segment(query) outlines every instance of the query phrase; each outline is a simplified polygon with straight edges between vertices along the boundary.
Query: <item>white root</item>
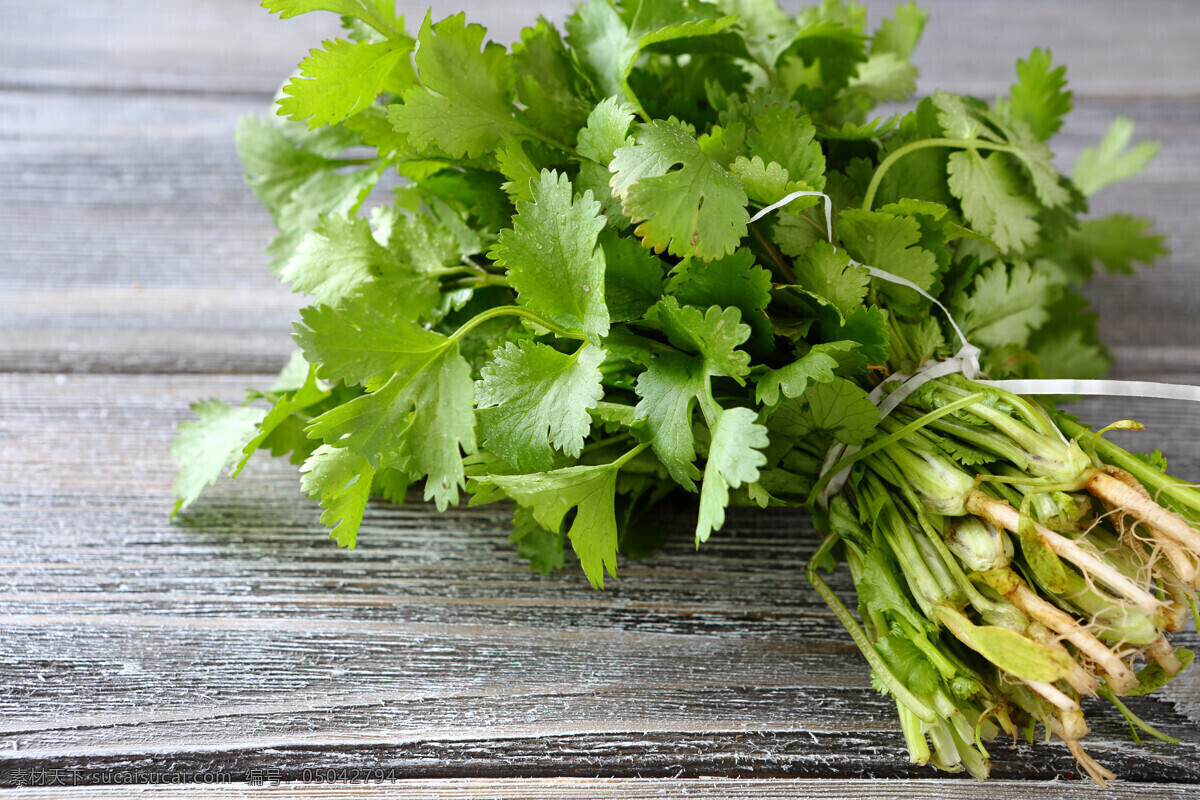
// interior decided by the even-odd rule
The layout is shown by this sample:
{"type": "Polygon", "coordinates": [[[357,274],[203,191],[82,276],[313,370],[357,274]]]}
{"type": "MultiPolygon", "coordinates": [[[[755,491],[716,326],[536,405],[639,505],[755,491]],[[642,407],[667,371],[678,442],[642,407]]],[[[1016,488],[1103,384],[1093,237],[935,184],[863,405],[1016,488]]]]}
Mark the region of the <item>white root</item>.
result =
{"type": "Polygon", "coordinates": [[[1104,644],[1067,614],[1040,597],[1020,581],[1006,596],[1018,608],[1054,631],[1071,643],[1107,673],[1114,691],[1122,695],[1137,686],[1139,682],[1135,673],[1104,644]]]}
{"type": "Polygon", "coordinates": [[[1079,707],[1078,703],[1056,687],[1049,683],[1040,681],[1024,680],[1023,682],[1032,690],[1056,707],[1065,712],[1078,711],[1079,707]]]}
{"type": "Polygon", "coordinates": [[[1107,782],[1116,779],[1116,775],[1112,772],[1098,763],[1084,751],[1078,740],[1064,740],[1067,747],[1080,766],[1091,778],[1095,784],[1101,788],[1107,788],[1107,782]]]}
{"type": "Polygon", "coordinates": [[[1126,513],[1140,520],[1153,530],[1179,543],[1192,553],[1200,553],[1200,533],[1191,527],[1181,516],[1158,505],[1143,492],[1138,492],[1117,478],[1100,470],[1091,469],[1085,485],[1090,493],[1113,506],[1124,509],[1126,513]]]}
{"type": "Polygon", "coordinates": [[[1042,644],[1055,649],[1071,658],[1072,666],[1071,671],[1063,678],[1079,695],[1096,696],[1098,689],[1098,680],[1076,661],[1053,633],[1041,623],[1033,621],[1028,628],[1027,632],[1031,638],[1042,644]]]}
{"type": "MultiPolygon", "coordinates": [[[[1097,579],[1147,613],[1154,614],[1162,610],[1164,604],[1147,590],[1101,559],[1094,553],[1082,548],[1074,541],[1034,521],[1034,528],[1055,554],[1078,567],[1084,575],[1097,579]]],[[[964,500],[965,508],[969,512],[985,518],[996,525],[1019,535],[1020,514],[1005,502],[993,499],[978,491],[968,492],[964,500]]]]}
{"type": "Polygon", "coordinates": [[[1174,649],[1167,640],[1165,636],[1157,639],[1147,647],[1146,652],[1148,656],[1161,666],[1168,675],[1176,675],[1182,668],[1182,664],[1176,656],[1174,649]]]}

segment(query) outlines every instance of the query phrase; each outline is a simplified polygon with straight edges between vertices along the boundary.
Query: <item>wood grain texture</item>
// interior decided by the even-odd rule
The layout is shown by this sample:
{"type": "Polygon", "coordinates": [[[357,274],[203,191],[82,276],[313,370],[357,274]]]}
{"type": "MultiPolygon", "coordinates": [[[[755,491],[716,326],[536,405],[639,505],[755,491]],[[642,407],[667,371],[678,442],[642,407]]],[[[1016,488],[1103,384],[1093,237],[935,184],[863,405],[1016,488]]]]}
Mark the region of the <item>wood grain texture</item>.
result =
{"type": "MultiPolygon", "coordinates": [[[[502,779],[418,780],[372,784],[309,784],[193,786],[142,786],[98,787],[72,790],[27,788],[4,793],[10,800],[46,800],[53,797],[89,796],[102,800],[113,798],[151,798],[172,797],[184,800],[224,800],[228,798],[282,798],[390,800],[464,800],[483,797],[489,800],[578,800],[583,798],[633,800],[682,797],[717,800],[779,800],[804,797],[814,800],[925,800],[932,797],[947,800],[981,797],[978,785],[966,780],[895,780],[891,781],[784,779],[697,779],[673,780],[560,778],[556,779],[502,779]]],[[[990,800],[1027,800],[1041,797],[1075,800],[1086,798],[1177,800],[1194,797],[1194,786],[1165,784],[1143,785],[1123,783],[1104,793],[1078,781],[1050,781],[1044,782],[995,780],[986,784],[990,800]]]]}
{"type": "MultiPolygon", "coordinates": [[[[297,490],[294,468],[278,460],[256,461],[239,480],[219,484],[176,526],[165,519],[172,472],[165,446],[190,397],[211,393],[232,401],[245,378],[207,376],[65,376],[15,374],[0,383],[0,505],[3,510],[0,676],[0,784],[33,768],[72,770],[89,781],[137,769],[232,776],[268,768],[293,781],[315,768],[385,768],[405,778],[479,776],[924,776],[929,770],[908,765],[890,702],[869,689],[865,664],[800,573],[814,541],[805,515],[790,511],[742,511],[699,553],[690,544],[690,508],[670,513],[666,548],[649,560],[621,563],[619,581],[595,593],[575,569],[545,579],[532,574],[507,543],[507,508],[460,509],[438,516],[427,506],[371,506],[357,551],[339,551],[319,527],[313,507],[297,490]]],[[[1092,704],[1090,751],[1129,780],[1200,781],[1196,681],[1189,675],[1163,695],[1136,700],[1134,710],[1184,743],[1131,747],[1121,718],[1092,704]]],[[[1200,430],[1187,427],[1181,403],[1138,406],[1150,426],[1179,434],[1153,440],[1183,471],[1200,471],[1200,430]]],[[[996,776],[1048,778],[1074,770],[1063,747],[995,745],[996,776]]],[[[1117,413],[1119,403],[1092,400],[1080,413],[1101,421],[1117,413]]],[[[833,585],[848,593],[846,575],[838,574],[833,585]]]]}
{"type": "MultiPolygon", "coordinates": [[[[166,446],[189,401],[209,395],[236,402],[244,385],[264,385],[290,350],[289,323],[302,301],[270,277],[261,251],[273,231],[243,182],[230,137],[239,116],[258,112],[305,51],[337,30],[329,14],[280,22],[245,0],[165,3],[69,0],[50,15],[39,4],[0,3],[0,291],[0,439],[0,786],[15,786],[38,769],[61,769],[86,782],[149,774],[240,780],[220,796],[521,798],[644,797],[984,798],[1191,797],[1200,783],[1200,670],[1130,707],[1183,743],[1131,745],[1121,717],[1092,703],[1089,751],[1127,780],[1105,796],[1078,781],[1042,780],[1075,772],[1061,745],[993,746],[996,780],[982,786],[909,765],[891,703],[868,688],[866,664],[800,574],[814,537],[803,513],[739,511],[701,552],[690,543],[692,508],[663,509],[666,548],[647,561],[621,561],[619,581],[596,593],[575,568],[547,578],[532,574],[506,541],[509,509],[371,506],[355,552],[337,550],[298,488],[294,466],[268,459],[212,489],[176,526],[167,522],[173,473],[166,446]],[[246,785],[255,770],[298,782],[315,769],[386,768],[404,781],[379,785],[246,785]]],[[[1163,152],[1146,174],[1095,206],[1151,215],[1169,236],[1174,254],[1153,276],[1100,278],[1089,288],[1123,376],[1200,382],[1200,284],[1196,279],[1200,201],[1200,19],[1191,0],[1156,0],[1131,13],[1124,0],[932,0],[919,85],[993,96],[1006,90],[1014,59],[1045,45],[1068,64],[1078,107],[1054,145],[1065,166],[1120,113],[1139,120],[1138,136],[1163,140],[1163,152]]],[[[1147,434],[1116,434],[1129,446],[1162,448],[1179,474],[1200,476],[1200,424],[1187,404],[1088,400],[1076,411],[1096,423],[1134,415],[1152,426],[1147,434]]],[[[505,42],[537,11],[560,20],[570,4],[552,0],[522,6],[490,1],[435,3],[435,18],[463,8],[505,42]]],[[[6,790],[6,797],[216,797],[208,786],[91,789],[29,788],[6,790]]],[[[399,2],[414,28],[425,6],[399,2]]],[[[873,19],[893,4],[871,0],[873,19]]]]}

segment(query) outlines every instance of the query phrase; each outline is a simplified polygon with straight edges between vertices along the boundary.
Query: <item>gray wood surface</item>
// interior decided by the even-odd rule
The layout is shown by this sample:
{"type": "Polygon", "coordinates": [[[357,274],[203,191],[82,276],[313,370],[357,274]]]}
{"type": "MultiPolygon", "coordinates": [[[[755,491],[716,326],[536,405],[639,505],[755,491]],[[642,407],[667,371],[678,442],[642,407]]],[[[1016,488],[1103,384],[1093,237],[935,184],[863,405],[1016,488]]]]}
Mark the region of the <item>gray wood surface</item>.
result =
{"type": "MultiPolygon", "coordinates": [[[[328,14],[278,21],[246,1],[153,3],[143,0],[0,5],[0,512],[0,786],[27,782],[34,772],[78,782],[166,775],[226,776],[243,796],[374,797],[1072,797],[1094,796],[1089,785],[1058,780],[1076,771],[1062,746],[994,744],[995,781],[980,785],[909,765],[890,702],[870,690],[862,658],[800,574],[812,546],[812,527],[796,512],[738,512],[700,553],[690,545],[688,508],[663,511],[668,546],[650,560],[621,563],[619,580],[599,594],[573,569],[545,579],[531,573],[506,542],[508,510],[371,507],[356,551],[341,551],[327,538],[288,464],[258,460],[238,481],[216,486],[179,525],[167,524],[173,471],[166,445],[191,400],[208,396],[236,401],[243,386],[266,383],[290,350],[289,323],[301,301],[269,276],[261,250],[271,235],[270,220],[243,185],[231,140],[237,118],[264,109],[273,90],[308,48],[336,30],[328,14]],[[248,785],[255,775],[295,781],[340,770],[383,770],[401,780],[374,785],[248,785]]],[[[1169,236],[1174,255],[1151,275],[1100,278],[1091,289],[1122,376],[1200,383],[1200,284],[1196,277],[1200,196],[1200,15],[1192,2],[1019,2],[940,0],[920,52],[923,92],[938,86],[990,96],[1005,90],[1015,58],[1044,45],[1067,63],[1078,107],[1054,147],[1066,165],[1120,113],[1139,120],[1138,135],[1163,141],[1160,160],[1119,195],[1100,198],[1099,211],[1130,209],[1153,216],[1169,236]]],[[[1200,676],[1194,670],[1159,695],[1130,705],[1182,744],[1131,743],[1120,716],[1093,708],[1089,751],[1125,779],[1109,796],[1185,798],[1200,785],[1200,676]]],[[[1076,410],[1097,423],[1134,415],[1152,426],[1132,443],[1164,450],[1178,474],[1200,476],[1200,419],[1185,403],[1090,400],[1076,410]]],[[[511,5],[495,2],[439,3],[435,17],[463,7],[507,41],[517,33],[511,5]]],[[[86,790],[88,796],[216,797],[215,788],[148,787],[86,790]]],[[[6,792],[12,797],[74,796],[67,788],[24,788],[6,792]]],[[[567,4],[546,0],[528,7],[561,19],[567,4]]]]}

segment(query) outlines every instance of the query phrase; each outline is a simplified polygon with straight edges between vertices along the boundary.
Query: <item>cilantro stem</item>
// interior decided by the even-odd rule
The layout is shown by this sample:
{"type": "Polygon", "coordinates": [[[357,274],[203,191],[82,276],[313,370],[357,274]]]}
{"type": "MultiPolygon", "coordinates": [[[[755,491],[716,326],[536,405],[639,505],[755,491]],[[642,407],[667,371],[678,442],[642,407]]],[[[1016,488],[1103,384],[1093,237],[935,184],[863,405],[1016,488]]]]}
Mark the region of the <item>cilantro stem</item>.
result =
{"type": "Polygon", "coordinates": [[[810,583],[843,625],[880,680],[892,691],[893,696],[922,721],[932,724],[938,719],[936,711],[916,697],[897,677],[879,654],[865,632],[858,624],[846,606],[818,573],[818,566],[830,553],[840,539],[837,533],[831,532],[824,539],[809,561],[806,570],[806,575],[810,583]]]}
{"type": "Polygon", "coordinates": [[[990,142],[976,138],[967,139],[947,138],[931,138],[920,140],[904,145],[887,156],[878,166],[867,189],[861,208],[866,211],[870,211],[876,194],[883,177],[893,164],[905,155],[923,149],[937,147],[994,150],[1013,153],[1019,152],[1017,148],[1007,144],[990,142]]]}
{"type": "Polygon", "coordinates": [[[614,469],[619,469],[650,446],[649,443],[644,442],[639,444],[612,462],[609,466],[614,469]]]}
{"type": "Polygon", "coordinates": [[[806,502],[810,507],[814,504],[817,496],[826,483],[843,470],[860,460],[884,448],[896,441],[944,416],[983,399],[986,396],[982,393],[976,393],[930,412],[886,436],[875,440],[870,444],[845,457],[824,473],[814,486],[806,502]]]}
{"type": "Polygon", "coordinates": [[[584,334],[566,329],[540,314],[522,306],[504,305],[487,309],[466,322],[447,338],[452,342],[456,342],[477,326],[494,318],[507,315],[517,316],[532,322],[551,331],[560,337],[581,340],[586,340],[584,334]]]}
{"type": "Polygon", "coordinates": [[[762,232],[756,224],[752,223],[747,226],[755,239],[764,249],[772,262],[789,285],[797,282],[791,267],[785,262],[782,255],[774,245],[762,232]]]}

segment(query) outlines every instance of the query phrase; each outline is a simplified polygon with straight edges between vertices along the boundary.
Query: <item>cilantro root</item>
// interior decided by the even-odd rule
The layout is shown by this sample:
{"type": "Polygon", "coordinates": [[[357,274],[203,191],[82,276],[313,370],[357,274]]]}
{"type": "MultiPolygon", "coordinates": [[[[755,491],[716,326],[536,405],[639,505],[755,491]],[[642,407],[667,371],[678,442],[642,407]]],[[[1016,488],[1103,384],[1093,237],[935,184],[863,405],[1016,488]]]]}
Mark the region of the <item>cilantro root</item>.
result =
{"type": "MultiPolygon", "coordinates": [[[[590,0],[558,27],[540,18],[507,47],[461,14],[408,29],[389,3],[337,3],[345,33],[306,56],[267,119],[244,119],[235,138],[249,184],[280,230],[268,249],[272,270],[311,301],[293,325],[297,350],[274,384],[235,405],[200,402],[175,439],[177,513],[260,450],[290,458],[339,546],[354,547],[372,496],[400,503],[415,489],[437,505],[513,503],[512,544],[541,573],[576,559],[595,588],[616,577],[620,554],[641,557],[660,543],[648,516],[668,494],[695,496],[697,548],[721,531],[729,505],[808,507],[822,536],[806,574],[871,665],[873,686],[893,697],[912,760],[985,778],[992,737],[1043,728],[1062,739],[1097,783],[1112,776],[1082,751],[1084,695],[1104,697],[1138,729],[1160,736],[1118,699],[1158,689],[1193,660],[1167,640],[1198,607],[1200,491],[1166,474],[1162,457],[1138,458],[1054,408],[950,374],[930,381],[881,418],[893,377],[951,357],[970,339],[989,377],[1098,377],[1108,364],[1080,286],[1099,268],[1126,273],[1166,252],[1150,221],[1127,215],[1085,217],[1093,194],[1142,170],[1157,145],[1132,142],[1132,122],[1120,118],[1067,176],[1055,166],[1049,144],[1072,105],[1063,70],[1041,49],[1020,61],[1008,96],[989,100],[937,91],[903,115],[877,117],[877,102],[908,100],[916,88],[912,56],[927,14],[910,2],[873,28],[860,7],[835,0],[790,15],[770,0],[700,3],[683,0],[590,0]],[[857,590],[857,609],[848,608],[820,575],[844,562],[857,590]],[[380,206],[366,207],[385,175],[399,180],[380,206]]],[[[269,0],[263,5],[287,18],[324,4],[269,0]]]]}

